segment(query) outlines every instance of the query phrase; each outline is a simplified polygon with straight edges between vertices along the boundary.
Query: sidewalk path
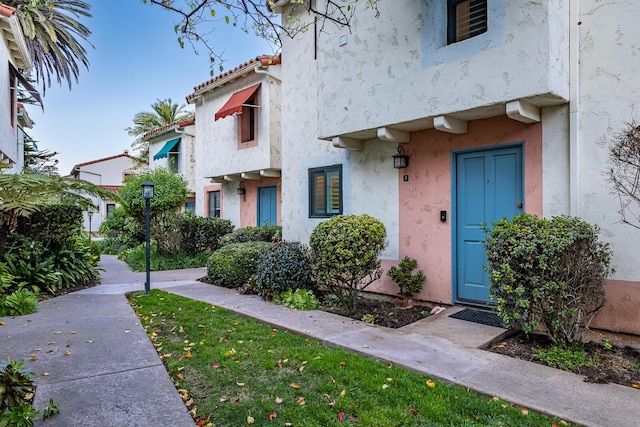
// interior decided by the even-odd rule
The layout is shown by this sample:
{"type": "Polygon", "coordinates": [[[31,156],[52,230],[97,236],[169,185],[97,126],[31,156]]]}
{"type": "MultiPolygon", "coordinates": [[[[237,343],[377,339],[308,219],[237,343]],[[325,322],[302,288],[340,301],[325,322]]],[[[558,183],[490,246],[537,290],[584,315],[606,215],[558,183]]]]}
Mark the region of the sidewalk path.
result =
{"type": "MultiPolygon", "coordinates": [[[[194,425],[154,349],[125,297],[126,292],[143,289],[145,273],[133,273],[115,257],[103,256],[101,266],[105,269],[101,285],[40,303],[39,313],[17,318],[0,318],[6,324],[0,327],[0,359],[27,360],[27,366],[37,373],[36,408],[43,408],[52,397],[61,410],[60,414],[44,422],[38,420],[38,426],[190,426],[194,425]]],[[[396,330],[377,327],[321,311],[295,311],[263,301],[255,296],[241,295],[232,290],[208,285],[195,280],[205,275],[204,268],[152,273],[151,285],[185,297],[208,302],[287,330],[318,339],[329,345],[338,346],[455,383],[570,421],[590,426],[623,426],[636,427],[640,425],[640,391],[613,384],[589,384],[576,375],[477,349],[481,345],[502,334],[505,330],[449,318],[456,308],[396,330]]]]}

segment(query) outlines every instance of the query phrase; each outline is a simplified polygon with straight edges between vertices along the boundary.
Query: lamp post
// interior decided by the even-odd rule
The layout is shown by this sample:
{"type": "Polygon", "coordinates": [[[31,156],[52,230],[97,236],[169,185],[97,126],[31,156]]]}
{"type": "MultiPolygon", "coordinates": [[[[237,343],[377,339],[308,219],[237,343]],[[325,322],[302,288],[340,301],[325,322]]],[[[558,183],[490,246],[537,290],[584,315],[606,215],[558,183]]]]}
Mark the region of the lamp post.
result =
{"type": "Polygon", "coordinates": [[[93,212],[90,210],[88,210],[87,215],[88,215],[89,231],[89,239],[91,242],[92,237],[91,236],[91,224],[93,212]]]}
{"type": "Polygon", "coordinates": [[[150,202],[154,195],[154,183],[146,181],[141,184],[142,192],[142,196],[145,200],[146,233],[145,241],[146,243],[146,273],[145,292],[148,296],[150,292],[150,202]]]}

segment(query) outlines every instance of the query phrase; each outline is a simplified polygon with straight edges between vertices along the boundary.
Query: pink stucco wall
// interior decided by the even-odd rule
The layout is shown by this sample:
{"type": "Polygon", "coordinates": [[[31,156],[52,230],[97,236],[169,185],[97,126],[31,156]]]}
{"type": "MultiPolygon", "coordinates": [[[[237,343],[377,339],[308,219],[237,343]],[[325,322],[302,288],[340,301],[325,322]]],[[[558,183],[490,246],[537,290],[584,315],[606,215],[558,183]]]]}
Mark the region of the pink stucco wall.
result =
{"type": "Polygon", "coordinates": [[[241,197],[240,206],[240,227],[257,226],[257,191],[258,187],[273,186],[277,186],[277,225],[281,225],[281,178],[264,178],[260,180],[246,180],[242,182],[246,190],[245,196],[237,196],[241,197]]]}
{"type": "MultiPolygon", "coordinates": [[[[400,259],[406,255],[418,260],[419,267],[423,269],[427,277],[423,290],[416,298],[423,300],[447,304],[452,303],[452,211],[451,152],[480,147],[493,147],[503,144],[524,142],[525,211],[542,216],[542,127],[540,123],[528,125],[503,117],[468,122],[468,133],[461,135],[450,134],[435,130],[428,130],[412,133],[410,142],[403,147],[410,158],[409,168],[399,170],[399,236],[400,259]],[[439,216],[441,210],[447,211],[447,222],[441,222],[439,216]],[[403,175],[408,175],[408,182],[403,181],[403,175]]],[[[376,289],[387,288],[390,293],[397,292],[397,287],[386,277],[383,283],[377,284],[376,289]]]]}
{"type": "Polygon", "coordinates": [[[606,304],[597,315],[594,319],[591,326],[596,328],[635,334],[640,334],[640,322],[638,322],[640,302],[640,282],[636,281],[608,280],[605,287],[606,304]]]}

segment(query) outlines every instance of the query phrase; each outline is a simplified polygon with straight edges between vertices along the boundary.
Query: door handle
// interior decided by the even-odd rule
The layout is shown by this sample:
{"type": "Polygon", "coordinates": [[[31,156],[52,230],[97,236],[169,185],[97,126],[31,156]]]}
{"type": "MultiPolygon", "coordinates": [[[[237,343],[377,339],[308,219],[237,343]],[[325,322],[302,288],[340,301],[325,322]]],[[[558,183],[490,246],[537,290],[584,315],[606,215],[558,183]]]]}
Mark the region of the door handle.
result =
{"type": "Polygon", "coordinates": [[[518,203],[517,206],[518,209],[521,209],[523,205],[521,204],[523,203],[518,203]]]}

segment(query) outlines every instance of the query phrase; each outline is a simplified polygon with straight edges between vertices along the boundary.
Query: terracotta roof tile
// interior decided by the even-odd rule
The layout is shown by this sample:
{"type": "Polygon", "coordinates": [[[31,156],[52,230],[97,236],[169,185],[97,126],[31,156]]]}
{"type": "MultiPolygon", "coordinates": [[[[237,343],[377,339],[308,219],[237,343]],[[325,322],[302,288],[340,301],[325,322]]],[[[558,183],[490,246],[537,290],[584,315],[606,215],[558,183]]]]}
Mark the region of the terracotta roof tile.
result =
{"type": "Polygon", "coordinates": [[[14,8],[1,3],[0,4],[0,15],[4,16],[8,18],[12,16],[15,13],[16,9],[14,8]]]}
{"type": "Polygon", "coordinates": [[[174,122],[155,129],[146,133],[142,136],[142,140],[173,128],[181,128],[195,124],[195,117],[190,119],[184,120],[174,122]]]}
{"type": "Polygon", "coordinates": [[[264,67],[281,64],[281,53],[276,55],[262,55],[248,61],[232,69],[213,78],[194,87],[194,92],[186,97],[187,102],[196,97],[198,92],[224,79],[232,76],[236,74],[240,75],[247,67],[259,64],[264,67]]]}
{"type": "Polygon", "coordinates": [[[115,193],[119,191],[123,186],[121,185],[99,185],[101,188],[112,191],[115,193]]]}

